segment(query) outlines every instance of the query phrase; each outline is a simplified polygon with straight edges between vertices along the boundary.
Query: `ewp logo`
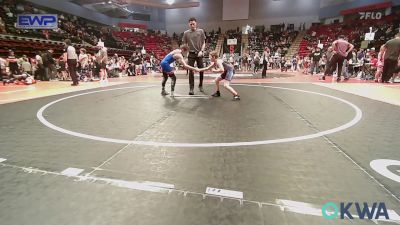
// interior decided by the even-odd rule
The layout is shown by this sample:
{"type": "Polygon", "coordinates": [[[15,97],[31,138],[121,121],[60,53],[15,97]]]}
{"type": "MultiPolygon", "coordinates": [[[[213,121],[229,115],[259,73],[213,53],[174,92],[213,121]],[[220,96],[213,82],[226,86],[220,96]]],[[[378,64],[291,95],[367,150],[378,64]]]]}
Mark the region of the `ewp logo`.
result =
{"type": "MultiPolygon", "coordinates": [[[[356,209],[356,213],[358,214],[359,219],[378,219],[383,220],[381,219],[389,220],[388,210],[386,208],[385,203],[373,203],[371,208],[368,205],[368,203],[363,203],[362,205],[356,202],[354,205],[356,209]]],[[[331,202],[325,204],[322,208],[322,216],[329,220],[337,219],[340,212],[340,219],[345,219],[346,216],[349,219],[354,219],[354,215],[352,215],[349,211],[353,204],[352,202],[348,203],[340,203],[340,211],[335,203],[331,202]],[[328,213],[328,208],[330,210],[328,213]]]]}
{"type": "Polygon", "coordinates": [[[23,14],[17,16],[17,22],[16,26],[17,28],[26,29],[56,29],[58,26],[58,18],[56,14],[23,14]]]}
{"type": "Polygon", "coordinates": [[[360,19],[374,19],[378,20],[382,18],[382,16],[383,16],[381,12],[359,12],[360,16],[360,19]]]}

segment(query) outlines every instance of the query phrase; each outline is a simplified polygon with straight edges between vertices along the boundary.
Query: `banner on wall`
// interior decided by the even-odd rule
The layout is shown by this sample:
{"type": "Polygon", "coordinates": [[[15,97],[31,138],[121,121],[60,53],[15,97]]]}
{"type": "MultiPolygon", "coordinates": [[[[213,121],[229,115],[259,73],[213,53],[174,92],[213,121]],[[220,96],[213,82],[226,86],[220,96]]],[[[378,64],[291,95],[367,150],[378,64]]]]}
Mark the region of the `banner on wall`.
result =
{"type": "Polygon", "coordinates": [[[230,45],[237,45],[237,39],[227,39],[227,43],[228,47],[230,45]]]}
{"type": "Polygon", "coordinates": [[[371,32],[372,33],[366,33],[365,36],[365,41],[373,41],[375,37],[375,33],[371,32]]]}
{"type": "Polygon", "coordinates": [[[357,14],[363,12],[363,13],[370,12],[380,12],[384,13],[385,9],[393,6],[393,3],[391,2],[384,2],[382,3],[372,4],[360,7],[347,9],[345,10],[340,11],[340,14],[343,15],[357,14]]]}
{"type": "Polygon", "coordinates": [[[57,29],[58,25],[58,15],[56,14],[19,14],[21,15],[17,15],[17,19],[16,28],[25,29],[57,29]]]}
{"type": "Polygon", "coordinates": [[[381,12],[359,12],[360,18],[362,21],[363,19],[366,20],[372,19],[375,20],[379,20],[383,17],[383,13],[381,12]]]}

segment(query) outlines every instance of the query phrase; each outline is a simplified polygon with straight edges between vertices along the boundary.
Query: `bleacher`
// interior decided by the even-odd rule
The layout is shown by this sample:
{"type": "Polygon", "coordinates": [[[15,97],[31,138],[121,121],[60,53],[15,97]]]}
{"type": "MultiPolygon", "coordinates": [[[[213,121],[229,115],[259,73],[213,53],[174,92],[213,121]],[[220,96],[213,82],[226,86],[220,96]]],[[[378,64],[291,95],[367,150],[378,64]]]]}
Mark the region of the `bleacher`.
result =
{"type": "Polygon", "coordinates": [[[308,30],[307,34],[304,38],[300,45],[299,54],[300,56],[304,56],[310,54],[313,48],[317,47],[319,42],[324,45],[325,48],[331,45],[332,42],[337,39],[338,36],[342,34],[348,38],[349,42],[353,44],[358,48],[361,46],[361,43],[364,39],[364,35],[369,32],[370,27],[372,27],[374,33],[376,31],[375,40],[369,43],[369,48],[373,47],[378,48],[397,32],[394,28],[388,32],[388,29],[392,26],[396,25],[396,18],[394,15],[384,16],[381,20],[349,20],[341,23],[337,23],[325,25],[317,25],[313,26],[308,30]]]}
{"type": "Polygon", "coordinates": [[[271,51],[272,52],[276,52],[279,48],[281,52],[281,55],[285,55],[291,44],[296,37],[298,33],[298,31],[292,31],[270,32],[263,32],[257,31],[259,32],[254,32],[249,35],[249,47],[251,51],[256,51],[260,53],[262,53],[263,52],[265,47],[268,47],[271,51]]]}
{"type": "MultiPolygon", "coordinates": [[[[73,42],[76,47],[84,47],[90,54],[98,51],[95,47],[99,39],[103,40],[109,49],[108,53],[111,54],[117,53],[119,55],[130,56],[134,50],[140,49],[144,46],[147,51],[154,54],[157,58],[161,58],[167,54],[171,49],[171,38],[157,34],[146,35],[139,33],[120,31],[115,28],[97,25],[92,22],[81,19],[77,19],[69,15],[64,15],[58,12],[59,16],[59,26],[57,30],[43,30],[45,31],[16,29],[13,25],[16,21],[16,15],[22,12],[18,7],[16,1],[10,0],[6,0],[7,7],[0,7],[0,13],[1,17],[4,22],[7,36],[0,36],[0,41],[1,47],[0,54],[6,55],[9,49],[13,49],[17,55],[33,55],[37,51],[43,51],[49,49],[54,49],[56,55],[60,55],[64,48],[63,40],[68,38],[73,42]]],[[[26,4],[23,9],[32,13],[38,10],[30,4],[26,4]]]]}

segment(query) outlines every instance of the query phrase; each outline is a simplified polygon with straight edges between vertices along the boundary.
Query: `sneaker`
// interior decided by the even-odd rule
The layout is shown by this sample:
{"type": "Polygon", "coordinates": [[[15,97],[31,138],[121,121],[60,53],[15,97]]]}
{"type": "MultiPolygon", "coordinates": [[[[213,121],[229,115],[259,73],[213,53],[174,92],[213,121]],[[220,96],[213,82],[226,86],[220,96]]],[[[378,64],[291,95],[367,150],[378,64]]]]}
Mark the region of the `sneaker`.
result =
{"type": "Polygon", "coordinates": [[[341,78],[339,76],[336,80],[337,82],[341,82],[341,78]]]}
{"type": "Polygon", "coordinates": [[[80,84],[78,83],[72,83],[71,86],[78,86],[80,84]]]}
{"type": "Polygon", "coordinates": [[[221,96],[219,91],[215,92],[213,95],[212,93],[212,97],[220,97],[221,96]]]}
{"type": "Polygon", "coordinates": [[[202,86],[199,86],[199,90],[200,92],[204,92],[204,90],[202,86]]]}
{"type": "Polygon", "coordinates": [[[318,79],[320,80],[325,80],[325,76],[323,76],[318,79]]]}
{"type": "Polygon", "coordinates": [[[350,79],[347,77],[343,79],[345,80],[343,81],[348,81],[350,79]]]}
{"type": "Polygon", "coordinates": [[[189,93],[189,95],[194,95],[194,91],[192,90],[190,90],[189,93]]]}
{"type": "Polygon", "coordinates": [[[175,91],[171,91],[170,97],[174,98],[175,97],[174,92],[175,91]]]}
{"type": "Polygon", "coordinates": [[[161,95],[164,96],[169,95],[169,93],[164,90],[162,90],[161,95]]]}
{"type": "Polygon", "coordinates": [[[233,97],[233,101],[239,101],[240,100],[240,96],[238,95],[237,95],[233,97]]]}

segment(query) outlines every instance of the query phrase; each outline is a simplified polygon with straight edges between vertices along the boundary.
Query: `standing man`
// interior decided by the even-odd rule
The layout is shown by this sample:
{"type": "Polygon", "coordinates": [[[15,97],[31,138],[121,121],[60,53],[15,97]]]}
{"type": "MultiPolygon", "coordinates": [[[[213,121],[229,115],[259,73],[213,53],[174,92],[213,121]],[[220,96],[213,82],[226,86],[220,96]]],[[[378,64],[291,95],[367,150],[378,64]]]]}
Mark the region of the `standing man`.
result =
{"type": "Polygon", "coordinates": [[[262,71],[262,78],[266,78],[266,73],[268,66],[269,59],[270,55],[270,49],[267,47],[265,47],[262,57],[263,70],[262,71]]]}
{"type": "MultiPolygon", "coordinates": [[[[197,29],[197,20],[194,18],[189,18],[189,25],[190,29],[184,32],[183,38],[182,40],[182,44],[186,44],[189,46],[188,65],[194,67],[195,62],[197,62],[197,68],[203,68],[203,58],[205,46],[205,41],[206,37],[203,29],[197,29]]],[[[191,69],[189,72],[189,82],[190,88],[189,95],[194,95],[194,73],[191,69]]],[[[200,72],[199,91],[203,93],[203,80],[204,72],[200,72]]]]}
{"type": "Polygon", "coordinates": [[[104,45],[104,42],[99,41],[97,45],[98,49],[99,47],[99,51],[97,54],[97,60],[99,64],[100,68],[100,84],[104,85],[108,84],[108,77],[107,70],[108,56],[107,49],[104,45]]]}
{"type": "Polygon", "coordinates": [[[34,73],[34,78],[37,80],[43,80],[41,81],[45,80],[43,78],[43,72],[44,74],[43,69],[44,69],[43,65],[43,61],[41,56],[41,52],[39,51],[37,52],[36,53],[35,59],[36,63],[34,73]]]}
{"type": "Polygon", "coordinates": [[[77,62],[78,57],[76,53],[76,49],[72,46],[71,41],[68,39],[65,40],[66,48],[66,53],[67,65],[70,76],[73,82],[71,85],[72,86],[78,86],[79,84],[77,74],[76,72],[77,62]]]}
{"type": "Polygon", "coordinates": [[[43,64],[45,73],[45,79],[48,80],[53,80],[55,79],[54,72],[55,62],[53,56],[53,49],[49,49],[48,51],[43,54],[42,59],[43,64]]]}
{"type": "Polygon", "coordinates": [[[395,38],[388,41],[384,46],[384,63],[381,82],[383,83],[387,83],[392,78],[393,74],[398,72],[399,68],[398,65],[398,61],[400,49],[400,33],[398,33],[395,37],[395,38]]]}
{"type": "Polygon", "coordinates": [[[312,58],[311,71],[310,70],[312,76],[314,72],[315,69],[317,75],[319,72],[319,62],[322,57],[322,54],[319,47],[317,47],[310,55],[311,60],[312,58]]]}
{"type": "MultiPolygon", "coordinates": [[[[346,40],[344,35],[340,35],[337,40],[332,43],[333,54],[332,58],[328,61],[327,67],[324,73],[324,75],[319,79],[321,80],[325,80],[325,76],[329,75],[333,75],[333,73],[336,69],[337,66],[337,82],[341,81],[341,74],[344,60],[345,60],[350,52],[352,52],[354,45],[351,44],[346,40]]],[[[348,80],[348,77],[345,77],[345,80],[348,80]]]]}

